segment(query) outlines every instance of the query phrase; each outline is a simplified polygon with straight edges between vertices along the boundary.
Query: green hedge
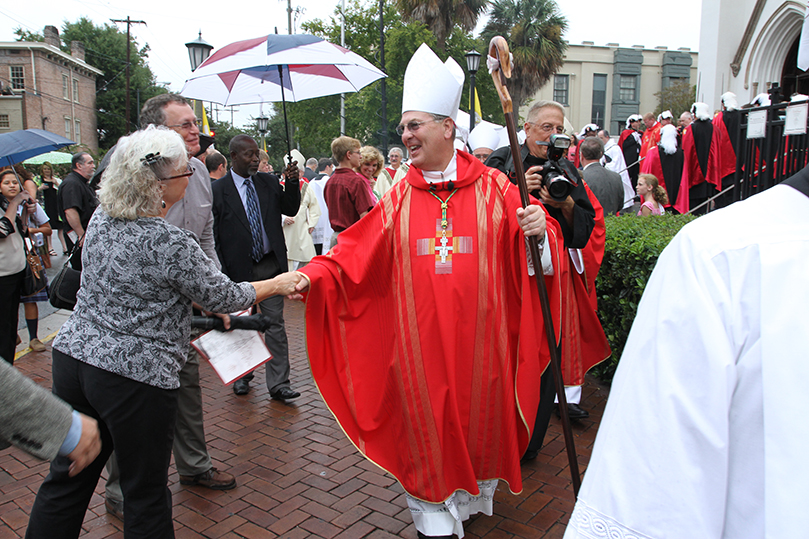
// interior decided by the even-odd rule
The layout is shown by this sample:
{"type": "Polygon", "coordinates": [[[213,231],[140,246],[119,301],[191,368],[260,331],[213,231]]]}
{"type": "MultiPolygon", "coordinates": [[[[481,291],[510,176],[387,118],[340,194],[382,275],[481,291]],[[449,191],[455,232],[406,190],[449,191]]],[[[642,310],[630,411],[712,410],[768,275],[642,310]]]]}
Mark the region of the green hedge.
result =
{"type": "Polygon", "coordinates": [[[647,282],[661,252],[681,228],[696,217],[688,215],[667,215],[657,217],[611,216],[606,217],[606,237],[604,258],[596,283],[599,314],[604,330],[612,349],[611,357],[590,371],[605,383],[611,381],[636,314],[637,307],[647,282]]]}

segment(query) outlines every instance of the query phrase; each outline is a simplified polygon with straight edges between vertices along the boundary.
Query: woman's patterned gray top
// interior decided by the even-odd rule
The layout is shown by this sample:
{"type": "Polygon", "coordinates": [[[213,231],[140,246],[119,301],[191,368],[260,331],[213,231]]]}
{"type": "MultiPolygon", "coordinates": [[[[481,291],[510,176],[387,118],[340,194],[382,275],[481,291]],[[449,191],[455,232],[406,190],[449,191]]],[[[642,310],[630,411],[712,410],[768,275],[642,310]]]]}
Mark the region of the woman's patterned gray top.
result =
{"type": "Polygon", "coordinates": [[[76,307],[54,342],[54,348],[80,361],[136,381],[166,389],[179,388],[179,372],[186,360],[190,337],[192,301],[212,312],[232,312],[246,308],[255,302],[255,289],[248,282],[234,283],[218,270],[189,234],[160,218],[139,218],[133,221],[111,218],[98,208],[87,229],[82,259],[83,269],[76,307]]]}

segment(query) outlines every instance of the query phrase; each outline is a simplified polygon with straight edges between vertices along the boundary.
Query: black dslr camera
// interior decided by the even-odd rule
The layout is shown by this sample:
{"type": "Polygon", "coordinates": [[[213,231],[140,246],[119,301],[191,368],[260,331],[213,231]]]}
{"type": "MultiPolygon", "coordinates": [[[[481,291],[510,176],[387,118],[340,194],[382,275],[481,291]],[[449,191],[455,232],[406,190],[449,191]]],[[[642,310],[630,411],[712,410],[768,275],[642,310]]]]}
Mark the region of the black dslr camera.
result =
{"type": "Polygon", "coordinates": [[[547,163],[543,165],[543,169],[541,173],[543,184],[548,190],[551,197],[557,201],[564,201],[571,193],[577,184],[577,180],[575,176],[567,172],[564,166],[560,164],[560,160],[566,157],[567,152],[571,142],[570,138],[566,135],[562,134],[552,134],[548,142],[536,142],[540,145],[547,145],[547,163]]]}

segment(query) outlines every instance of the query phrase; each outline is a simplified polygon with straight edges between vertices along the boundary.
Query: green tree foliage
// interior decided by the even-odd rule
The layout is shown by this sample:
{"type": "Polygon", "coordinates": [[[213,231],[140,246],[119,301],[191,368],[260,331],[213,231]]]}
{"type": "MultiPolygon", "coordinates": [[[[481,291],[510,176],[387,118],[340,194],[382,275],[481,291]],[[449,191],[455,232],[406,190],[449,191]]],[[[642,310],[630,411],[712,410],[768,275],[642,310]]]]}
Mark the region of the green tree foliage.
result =
{"type": "Polygon", "coordinates": [[[138,100],[141,104],[150,98],[167,90],[155,84],[155,77],[147,63],[149,49],[148,45],[139,48],[137,42],[131,37],[130,98],[130,118],[132,125],[126,126],[125,111],[126,81],[125,77],[126,61],[126,32],[113,25],[96,26],[88,18],[82,18],[74,23],[65,22],[61,35],[64,43],[68,44],[74,40],[83,42],[86,49],[86,62],[105,72],[96,81],[96,104],[98,115],[99,146],[106,149],[115,144],[120,137],[137,128],[138,100]]]}
{"type": "MultiPolygon", "coordinates": [[[[403,79],[406,66],[416,49],[423,43],[436,49],[436,36],[422,22],[405,23],[393,5],[386,5],[384,14],[385,22],[385,60],[388,131],[388,146],[401,145],[401,139],[393,132],[401,115],[403,79]]],[[[294,125],[294,143],[307,158],[330,156],[330,142],[340,134],[340,98],[336,95],[286,105],[290,123],[294,125]]],[[[358,139],[364,144],[381,146],[381,97],[378,82],[355,93],[346,94],[346,134],[358,139]]],[[[346,47],[379,67],[379,21],[378,2],[351,0],[346,7],[346,47]]],[[[484,120],[504,124],[502,109],[492,82],[483,64],[476,83],[484,120]]],[[[451,56],[463,67],[467,66],[463,55],[470,49],[485,53],[485,44],[459,28],[455,28],[446,41],[447,52],[436,51],[443,60],[451,56]]],[[[283,117],[280,104],[274,104],[275,114],[269,125],[268,149],[273,163],[280,162],[286,147],[283,131],[283,117]]],[[[335,43],[340,43],[340,25],[339,12],[327,21],[318,19],[303,24],[304,31],[335,43]]],[[[468,78],[463,90],[460,109],[468,111],[469,83],[468,78]]]]}
{"type": "Polygon", "coordinates": [[[696,99],[696,87],[685,81],[680,81],[654,94],[658,99],[658,105],[654,112],[657,115],[666,110],[670,110],[674,117],[675,125],[680,115],[686,111],[690,111],[692,106],[696,99]]]}
{"type": "MultiPolygon", "coordinates": [[[[138,102],[143,103],[152,96],[167,92],[165,88],[156,85],[155,77],[147,63],[149,49],[148,44],[140,48],[135,40],[131,38],[130,99],[130,118],[132,125],[127,128],[125,120],[126,70],[126,32],[111,24],[97,26],[87,18],[83,17],[75,22],[65,22],[61,30],[62,50],[70,55],[70,41],[79,41],[84,44],[86,52],[85,60],[88,64],[101,70],[103,74],[96,79],[96,99],[98,136],[100,149],[105,150],[114,145],[120,137],[137,128],[138,102]]],[[[15,33],[20,41],[44,41],[42,35],[34,33],[18,28],[15,33]]]]}
{"type": "Polygon", "coordinates": [[[663,216],[647,217],[637,217],[630,215],[605,217],[606,231],[605,253],[596,283],[598,302],[598,314],[612,350],[610,358],[593,369],[593,373],[603,381],[610,382],[620,359],[644,289],[662,251],[685,224],[695,219],[693,215],[679,215],[667,214],[663,216]]]}
{"type": "Polygon", "coordinates": [[[447,39],[458,28],[464,32],[470,32],[475,28],[478,18],[489,5],[489,0],[396,0],[396,4],[405,22],[416,21],[422,22],[435,35],[437,48],[442,51],[447,51],[447,39]]]}
{"type": "Polygon", "coordinates": [[[27,42],[44,42],[44,36],[38,33],[29,31],[19,27],[14,30],[14,34],[18,36],[16,41],[27,42]]]}
{"type": "Polygon", "coordinates": [[[209,117],[209,125],[215,136],[215,148],[227,158],[230,164],[229,146],[230,142],[236,135],[246,133],[243,129],[234,127],[230,122],[225,121],[215,122],[209,117]]]}
{"type": "Polygon", "coordinates": [[[487,45],[492,37],[499,35],[505,38],[514,57],[512,76],[507,84],[516,110],[523,105],[562,67],[567,46],[562,36],[568,27],[568,22],[561,13],[555,0],[495,0],[492,4],[489,21],[480,35],[487,45]]]}

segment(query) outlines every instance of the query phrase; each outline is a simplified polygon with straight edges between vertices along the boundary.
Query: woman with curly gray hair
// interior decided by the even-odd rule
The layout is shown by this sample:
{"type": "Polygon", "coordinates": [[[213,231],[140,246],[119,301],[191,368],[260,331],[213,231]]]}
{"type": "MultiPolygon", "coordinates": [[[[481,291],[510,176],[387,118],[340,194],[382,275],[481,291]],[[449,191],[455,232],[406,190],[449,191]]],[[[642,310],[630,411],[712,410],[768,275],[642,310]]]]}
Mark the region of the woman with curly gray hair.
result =
{"type": "Polygon", "coordinates": [[[81,412],[98,420],[103,447],[95,461],[74,477],[70,477],[69,460],[55,459],[33,505],[27,537],[78,537],[86,509],[107,459],[114,448],[119,466],[124,500],[124,537],[174,538],[171,497],[167,485],[177,403],[178,374],[186,359],[189,344],[192,301],[208,311],[226,313],[241,310],[271,295],[292,293],[294,286],[286,273],[268,281],[233,283],[215,267],[193,238],[161,217],[184,193],[190,174],[185,146],[179,134],[165,128],[152,126],[121,139],[101,182],[100,206],[89,223],[84,241],[82,284],[73,313],[53,343],[53,392],[81,412]]]}

